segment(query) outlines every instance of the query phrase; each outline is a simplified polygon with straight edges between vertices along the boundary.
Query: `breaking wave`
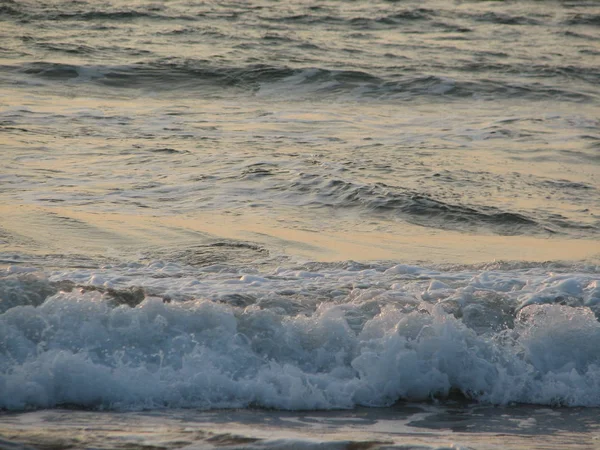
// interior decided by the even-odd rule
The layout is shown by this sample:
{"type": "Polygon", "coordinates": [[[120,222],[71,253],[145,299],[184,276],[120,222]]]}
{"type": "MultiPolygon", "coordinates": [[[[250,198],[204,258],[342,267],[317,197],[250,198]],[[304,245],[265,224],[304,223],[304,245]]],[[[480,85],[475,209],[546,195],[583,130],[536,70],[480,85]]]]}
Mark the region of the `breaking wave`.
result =
{"type": "Polygon", "coordinates": [[[574,272],[564,268],[554,273],[540,269],[436,270],[404,265],[357,265],[353,263],[282,268],[267,272],[215,265],[198,268],[159,261],[148,265],[133,264],[112,268],[55,273],[50,276],[11,267],[0,279],[0,291],[13,293],[0,314],[0,408],[15,410],[52,407],[63,404],[121,410],[148,408],[242,408],[256,406],[290,410],[388,406],[401,399],[422,400],[459,393],[472,400],[491,404],[526,403],[573,406],[600,406],[600,285],[595,270],[574,272]],[[190,300],[171,299],[165,292],[184,294],[190,300]]]}

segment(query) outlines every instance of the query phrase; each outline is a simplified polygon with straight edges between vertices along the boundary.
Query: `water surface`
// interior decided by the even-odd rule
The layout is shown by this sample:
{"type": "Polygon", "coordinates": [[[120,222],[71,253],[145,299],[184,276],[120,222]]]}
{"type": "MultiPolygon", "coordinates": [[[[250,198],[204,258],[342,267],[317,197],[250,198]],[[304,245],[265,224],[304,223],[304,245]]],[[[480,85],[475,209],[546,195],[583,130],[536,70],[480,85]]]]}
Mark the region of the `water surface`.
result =
{"type": "Polygon", "coordinates": [[[594,1],[240,1],[0,1],[0,395],[2,446],[125,448],[135,442],[166,448],[229,446],[233,448],[388,448],[532,448],[590,448],[597,439],[597,409],[600,405],[600,5],[594,1]],[[83,437],[67,423],[95,422],[115,430],[114,440],[98,440],[94,430],[83,437]],[[165,422],[165,434],[118,423],[128,417],[136,423],[165,422]],[[200,432],[192,438],[183,436],[192,421],[200,432]]]}

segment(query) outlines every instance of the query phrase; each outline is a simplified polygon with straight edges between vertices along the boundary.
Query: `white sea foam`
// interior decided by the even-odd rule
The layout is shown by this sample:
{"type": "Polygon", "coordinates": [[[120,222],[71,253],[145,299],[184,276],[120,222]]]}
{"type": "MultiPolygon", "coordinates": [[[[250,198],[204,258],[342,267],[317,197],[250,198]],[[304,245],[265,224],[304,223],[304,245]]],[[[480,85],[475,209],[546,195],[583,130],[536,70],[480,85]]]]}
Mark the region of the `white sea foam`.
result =
{"type": "Polygon", "coordinates": [[[122,409],[165,407],[228,408],[255,405],[284,409],[318,409],[389,405],[400,399],[423,400],[457,390],[474,399],[497,404],[525,403],[600,406],[600,325],[593,310],[600,281],[593,272],[550,273],[541,269],[484,271],[472,270],[441,271],[409,266],[358,268],[349,263],[345,268],[280,268],[266,273],[240,268],[221,273],[173,264],[154,263],[144,266],[136,264],[92,270],[82,269],[45,275],[9,268],[0,280],[3,312],[0,316],[0,408],[17,409],[71,404],[122,409]],[[136,306],[119,305],[119,292],[142,285],[148,296],[136,306]],[[66,279],[84,287],[38,298],[66,279]]]}

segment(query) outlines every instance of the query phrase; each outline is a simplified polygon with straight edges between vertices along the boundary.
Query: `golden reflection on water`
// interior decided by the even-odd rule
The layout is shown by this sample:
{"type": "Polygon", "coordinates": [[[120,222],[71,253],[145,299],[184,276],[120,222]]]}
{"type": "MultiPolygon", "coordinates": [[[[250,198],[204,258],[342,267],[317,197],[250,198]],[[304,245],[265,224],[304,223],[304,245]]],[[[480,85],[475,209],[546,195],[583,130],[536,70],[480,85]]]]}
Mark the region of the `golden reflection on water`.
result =
{"type": "Polygon", "coordinates": [[[249,214],[234,217],[223,214],[207,213],[183,217],[129,215],[116,213],[90,213],[70,209],[12,205],[0,207],[0,227],[21,239],[7,250],[18,251],[22,246],[41,254],[57,252],[93,254],[103,256],[121,254],[126,257],[151,248],[182,247],[201,244],[215,238],[238,239],[266,245],[268,249],[302,259],[315,261],[370,260],[401,260],[408,263],[469,264],[497,261],[519,261],[586,260],[590,262],[600,262],[600,241],[585,239],[538,238],[521,236],[468,235],[457,232],[435,230],[402,223],[395,226],[391,231],[381,232],[362,226],[355,231],[321,231],[289,228],[281,225],[282,219],[275,221],[249,214]]]}
{"type": "MultiPolygon", "coordinates": [[[[113,192],[160,179],[166,188],[187,186],[179,180],[208,175],[233,161],[242,167],[251,158],[263,157],[255,148],[264,148],[264,160],[274,155],[315,157],[315,164],[335,164],[337,158],[362,164],[365,170],[353,173],[356,182],[397,185],[418,191],[419,176],[400,179],[397,169],[425,173],[479,174],[483,177],[542,177],[598,186],[597,169],[569,151],[586,151],[579,143],[543,141],[544,130],[533,121],[530,132],[539,135],[537,150],[532,148],[532,139],[503,139],[501,147],[491,129],[510,126],[502,110],[491,123],[488,109],[478,116],[475,103],[467,103],[470,123],[461,119],[460,105],[417,106],[407,109],[401,105],[363,105],[355,112],[350,105],[261,103],[260,99],[247,100],[243,108],[231,101],[191,100],[178,98],[175,107],[171,99],[146,97],[141,101],[111,97],[80,96],[57,105],[52,97],[33,95],[25,99],[1,96],[3,108],[29,108],[36,114],[51,113],[67,124],[64,135],[49,135],[42,122],[32,123],[28,133],[3,133],[1,142],[12,151],[4,162],[4,174],[25,175],[34,180],[26,193],[1,192],[0,227],[18,238],[3,247],[8,250],[102,253],[114,247],[134,252],[147,246],[191,245],[208,235],[259,242],[284,253],[312,260],[395,260],[443,263],[473,263],[497,260],[524,260],[528,261],[598,259],[600,244],[597,240],[490,235],[489,230],[468,234],[412,225],[403,221],[360,216],[350,211],[325,213],[336,220],[319,220],[319,213],[305,214],[305,209],[270,205],[267,209],[233,208],[215,198],[215,208],[174,213],[152,208],[134,211],[115,204],[69,204],[85,197],[105,199],[113,192]],[[189,159],[165,158],[163,163],[137,164],[149,156],[135,150],[150,147],[174,147],[189,159]],[[102,117],[136,119],[120,133],[114,123],[108,139],[103,133],[102,117]],[[65,182],[46,185],[45,173],[65,182]],[[373,167],[391,163],[395,170],[377,171],[373,167]],[[186,114],[177,117],[167,114],[175,109],[186,114]],[[157,137],[148,142],[147,133],[157,133],[157,137]],[[85,121],[86,114],[97,118],[85,121]],[[375,151],[369,145],[380,144],[375,151]],[[547,156],[561,154],[558,159],[547,156]]],[[[495,205],[510,211],[526,210],[569,211],[579,214],[567,199],[532,190],[532,195],[516,196],[500,184],[494,192],[472,189],[466,199],[463,190],[449,191],[440,183],[435,195],[453,204],[487,204],[491,197],[495,205]]],[[[525,117],[540,113],[525,105],[512,107],[510,115],[525,117]]],[[[571,113],[586,106],[576,105],[571,113]]]]}

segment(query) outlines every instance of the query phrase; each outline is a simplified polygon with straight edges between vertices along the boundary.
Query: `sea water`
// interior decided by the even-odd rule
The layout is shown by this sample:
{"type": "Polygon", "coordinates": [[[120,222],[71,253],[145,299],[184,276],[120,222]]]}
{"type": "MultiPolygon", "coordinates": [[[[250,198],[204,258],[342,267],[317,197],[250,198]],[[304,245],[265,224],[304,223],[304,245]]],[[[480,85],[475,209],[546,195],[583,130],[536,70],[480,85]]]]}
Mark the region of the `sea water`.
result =
{"type": "Polygon", "coordinates": [[[594,448],[600,445],[600,101],[600,5],[594,1],[239,1],[0,1],[0,446],[8,448],[426,448],[594,448]]]}

